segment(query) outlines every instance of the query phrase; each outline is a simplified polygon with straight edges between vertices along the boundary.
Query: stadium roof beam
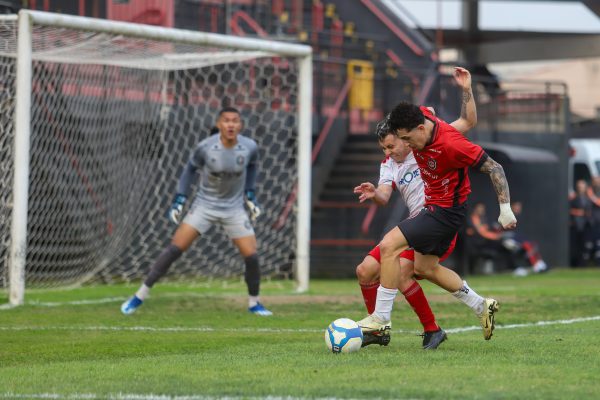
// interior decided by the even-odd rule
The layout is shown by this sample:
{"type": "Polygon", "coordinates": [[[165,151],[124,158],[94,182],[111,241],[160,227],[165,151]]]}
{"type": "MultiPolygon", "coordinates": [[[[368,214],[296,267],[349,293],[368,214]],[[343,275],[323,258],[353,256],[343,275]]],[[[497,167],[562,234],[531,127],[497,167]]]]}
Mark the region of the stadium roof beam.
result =
{"type": "MultiPolygon", "coordinates": [[[[573,58],[600,57],[600,34],[578,33],[539,32],[507,31],[452,30],[444,30],[444,43],[446,47],[455,48],[465,51],[465,60],[474,63],[485,63],[542,60],[552,60],[573,58]]],[[[433,33],[432,29],[427,33],[433,33]]]]}
{"type": "Polygon", "coordinates": [[[477,62],[482,63],[545,60],[570,59],[575,58],[596,57],[600,56],[600,35],[586,35],[584,36],[566,37],[564,36],[556,37],[551,40],[544,38],[512,40],[496,43],[495,42],[477,45],[477,62]]]}
{"type": "MultiPolygon", "coordinates": [[[[458,30],[444,30],[445,45],[462,50],[464,61],[474,64],[484,64],[498,62],[549,60],[590,57],[600,57],[600,34],[588,34],[548,32],[498,31],[482,30],[479,26],[479,1],[463,0],[462,5],[462,28],[458,30]]],[[[581,3],[587,7],[593,13],[600,17],[600,2],[596,0],[568,0],[566,1],[581,3]]]]}

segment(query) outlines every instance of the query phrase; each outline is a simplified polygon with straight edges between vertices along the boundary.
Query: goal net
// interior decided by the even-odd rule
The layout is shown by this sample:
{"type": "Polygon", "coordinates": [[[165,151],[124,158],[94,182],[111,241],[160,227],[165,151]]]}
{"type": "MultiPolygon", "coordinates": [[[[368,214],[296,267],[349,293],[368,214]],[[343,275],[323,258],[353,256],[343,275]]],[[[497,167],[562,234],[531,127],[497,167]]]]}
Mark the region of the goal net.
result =
{"type": "MultiPolygon", "coordinates": [[[[259,166],[256,192],[264,213],[255,224],[263,275],[273,277],[296,277],[300,289],[306,289],[308,274],[308,222],[310,127],[311,54],[307,46],[233,37],[23,10],[18,17],[6,17],[0,21],[0,77],[2,88],[0,103],[1,200],[0,209],[0,286],[10,289],[11,303],[23,302],[23,288],[74,285],[89,281],[112,282],[142,278],[177,229],[165,216],[176,192],[178,178],[197,143],[210,135],[219,110],[227,105],[240,109],[245,124],[243,132],[259,144],[259,166]],[[299,189],[294,211],[287,214],[296,184],[299,189]]],[[[173,265],[167,277],[234,277],[243,274],[243,260],[220,228],[214,228],[201,238],[173,265]]]]}

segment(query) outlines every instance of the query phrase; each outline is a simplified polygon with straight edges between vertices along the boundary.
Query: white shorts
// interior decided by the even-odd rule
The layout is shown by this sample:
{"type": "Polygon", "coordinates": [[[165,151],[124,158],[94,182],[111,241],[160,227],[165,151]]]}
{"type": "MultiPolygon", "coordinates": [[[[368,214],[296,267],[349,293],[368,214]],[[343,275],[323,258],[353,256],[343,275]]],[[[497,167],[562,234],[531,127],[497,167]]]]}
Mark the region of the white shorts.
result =
{"type": "Polygon", "coordinates": [[[229,238],[234,239],[255,235],[253,227],[243,206],[227,210],[213,210],[203,207],[200,202],[195,200],[182,222],[193,227],[202,235],[206,233],[213,225],[218,225],[222,226],[229,238]]]}

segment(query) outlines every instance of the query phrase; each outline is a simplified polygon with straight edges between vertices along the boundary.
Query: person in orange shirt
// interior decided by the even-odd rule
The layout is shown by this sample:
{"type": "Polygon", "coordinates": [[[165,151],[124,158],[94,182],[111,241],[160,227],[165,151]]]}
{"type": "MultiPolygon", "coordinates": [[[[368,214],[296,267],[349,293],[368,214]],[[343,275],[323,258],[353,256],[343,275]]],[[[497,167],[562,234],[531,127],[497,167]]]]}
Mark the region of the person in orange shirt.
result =
{"type": "Polygon", "coordinates": [[[495,261],[499,258],[502,247],[501,243],[502,233],[490,227],[487,220],[486,213],[486,208],[484,203],[479,202],[475,204],[473,209],[467,221],[467,228],[466,230],[470,269],[473,270],[477,262],[480,258],[495,261]]]}

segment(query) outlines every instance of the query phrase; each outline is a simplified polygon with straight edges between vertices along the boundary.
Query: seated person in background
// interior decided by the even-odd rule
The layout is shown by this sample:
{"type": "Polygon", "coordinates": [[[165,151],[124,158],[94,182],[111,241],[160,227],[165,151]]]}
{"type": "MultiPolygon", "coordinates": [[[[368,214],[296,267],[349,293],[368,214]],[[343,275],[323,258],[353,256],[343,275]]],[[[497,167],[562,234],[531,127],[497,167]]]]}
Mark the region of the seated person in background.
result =
{"type": "MultiPolygon", "coordinates": [[[[514,271],[515,275],[522,276],[526,275],[531,271],[535,273],[546,271],[548,268],[541,256],[536,243],[530,240],[520,233],[516,231],[503,231],[498,227],[490,227],[487,222],[486,215],[486,209],[484,203],[477,203],[469,217],[467,232],[467,237],[470,242],[470,251],[473,255],[471,265],[474,265],[478,258],[484,258],[496,260],[502,257],[506,260],[508,267],[514,271]]],[[[510,205],[516,217],[520,215],[522,211],[522,202],[516,201],[510,205]]]]}
{"type": "MultiPolygon", "coordinates": [[[[512,231],[503,233],[502,243],[505,248],[511,252],[512,252],[516,259],[521,259],[525,258],[529,263],[529,267],[518,267],[515,271],[515,275],[526,275],[530,270],[536,273],[548,271],[548,266],[542,258],[537,243],[530,240],[521,233],[517,231],[512,231]]],[[[518,217],[521,215],[523,207],[521,201],[515,201],[510,204],[514,214],[518,217]]]]}
{"type": "Polygon", "coordinates": [[[479,201],[474,207],[468,218],[466,233],[469,258],[469,265],[471,270],[473,270],[478,260],[482,258],[489,260],[496,260],[502,249],[501,243],[502,233],[489,227],[486,215],[486,208],[484,204],[479,201]]]}

